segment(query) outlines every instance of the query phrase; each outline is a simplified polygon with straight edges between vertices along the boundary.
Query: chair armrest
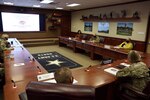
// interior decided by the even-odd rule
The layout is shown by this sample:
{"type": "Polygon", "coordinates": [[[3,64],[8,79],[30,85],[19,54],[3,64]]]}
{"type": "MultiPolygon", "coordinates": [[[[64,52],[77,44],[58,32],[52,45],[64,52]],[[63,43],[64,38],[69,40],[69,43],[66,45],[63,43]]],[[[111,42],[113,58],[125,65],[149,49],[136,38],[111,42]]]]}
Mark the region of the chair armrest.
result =
{"type": "Polygon", "coordinates": [[[126,90],[133,94],[132,96],[135,95],[137,97],[145,98],[146,99],[150,98],[150,96],[146,94],[144,94],[144,93],[140,91],[136,88],[131,85],[126,83],[127,84],[122,84],[121,87],[123,90],[126,90]]]}

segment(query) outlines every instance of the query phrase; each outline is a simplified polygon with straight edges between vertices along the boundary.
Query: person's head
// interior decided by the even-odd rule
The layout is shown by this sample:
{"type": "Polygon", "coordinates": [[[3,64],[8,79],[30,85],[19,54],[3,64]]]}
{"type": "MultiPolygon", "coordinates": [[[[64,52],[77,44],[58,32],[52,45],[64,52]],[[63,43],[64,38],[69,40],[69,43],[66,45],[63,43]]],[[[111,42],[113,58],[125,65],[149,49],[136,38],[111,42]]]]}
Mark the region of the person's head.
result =
{"type": "Polygon", "coordinates": [[[129,38],[127,39],[126,40],[127,43],[131,42],[131,39],[129,38]]]}
{"type": "Polygon", "coordinates": [[[9,36],[8,34],[2,34],[1,39],[8,40],[9,36]]]}
{"type": "Polygon", "coordinates": [[[94,33],[91,35],[96,36],[96,34],[94,33]]]}
{"type": "Polygon", "coordinates": [[[79,31],[76,33],[81,34],[82,33],[81,30],[77,30],[79,31]]]}
{"type": "Polygon", "coordinates": [[[54,76],[55,79],[57,83],[65,83],[70,84],[68,83],[73,83],[73,78],[71,70],[67,67],[61,67],[61,68],[55,71],[54,76]]]}
{"type": "Polygon", "coordinates": [[[141,60],[141,56],[140,55],[137,51],[131,50],[128,54],[128,59],[130,63],[136,63],[140,61],[141,60]]]}

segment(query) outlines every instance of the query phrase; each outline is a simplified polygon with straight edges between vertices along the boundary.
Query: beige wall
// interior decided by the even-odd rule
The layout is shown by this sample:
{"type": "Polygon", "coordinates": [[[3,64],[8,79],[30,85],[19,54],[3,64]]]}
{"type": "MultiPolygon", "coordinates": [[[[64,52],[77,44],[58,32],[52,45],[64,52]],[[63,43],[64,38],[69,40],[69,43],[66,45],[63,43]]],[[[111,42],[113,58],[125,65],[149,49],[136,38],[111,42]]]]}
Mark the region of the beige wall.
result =
{"type": "Polygon", "coordinates": [[[126,38],[130,37],[131,39],[141,41],[145,41],[146,32],[147,26],[148,17],[150,10],[150,5],[149,7],[150,1],[145,1],[147,2],[137,3],[130,4],[115,6],[108,7],[93,9],[84,10],[73,12],[72,12],[71,29],[72,32],[76,32],[80,29],[82,32],[83,33],[92,34],[90,33],[95,33],[102,36],[114,37],[121,38],[126,38]],[[98,22],[93,22],[93,31],[91,32],[85,32],[84,29],[84,23],[81,19],[82,15],[87,16],[89,16],[91,14],[97,16],[99,16],[100,12],[102,14],[108,14],[112,11],[119,13],[121,13],[121,10],[125,10],[123,9],[127,10],[127,16],[130,17],[132,16],[135,11],[138,11],[140,15],[141,20],[139,21],[135,21],[133,24],[133,29],[132,36],[126,36],[118,35],[116,34],[117,22],[122,22],[121,20],[119,21],[109,22],[110,26],[109,30],[109,34],[102,33],[98,33],[98,22]]]}

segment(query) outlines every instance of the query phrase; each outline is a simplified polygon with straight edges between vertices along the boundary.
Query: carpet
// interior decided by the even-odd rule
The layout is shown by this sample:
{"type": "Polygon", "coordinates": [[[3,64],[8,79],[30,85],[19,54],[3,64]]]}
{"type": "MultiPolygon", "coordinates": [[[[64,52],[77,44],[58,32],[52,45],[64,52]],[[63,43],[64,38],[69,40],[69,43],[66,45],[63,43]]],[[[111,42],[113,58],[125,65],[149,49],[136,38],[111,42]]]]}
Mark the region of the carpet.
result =
{"type": "Polygon", "coordinates": [[[53,72],[59,68],[62,67],[64,67],[75,68],[83,66],[79,64],[72,60],[71,60],[68,58],[56,52],[44,52],[46,53],[42,53],[32,54],[32,55],[45,69],[49,72],[53,72]]]}

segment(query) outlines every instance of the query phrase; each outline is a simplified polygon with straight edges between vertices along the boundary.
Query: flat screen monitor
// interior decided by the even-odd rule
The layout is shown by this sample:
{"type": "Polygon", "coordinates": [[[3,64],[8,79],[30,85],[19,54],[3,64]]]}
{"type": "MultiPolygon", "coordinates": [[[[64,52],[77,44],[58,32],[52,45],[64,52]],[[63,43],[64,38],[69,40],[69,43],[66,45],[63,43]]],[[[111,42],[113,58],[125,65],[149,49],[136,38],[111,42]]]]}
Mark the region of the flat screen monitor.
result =
{"type": "Polygon", "coordinates": [[[1,22],[2,26],[1,24],[2,27],[0,29],[1,29],[0,31],[7,32],[27,32],[36,31],[34,32],[40,31],[44,31],[45,29],[45,17],[43,15],[37,14],[32,14],[18,13],[2,12],[1,13],[1,22]]]}

